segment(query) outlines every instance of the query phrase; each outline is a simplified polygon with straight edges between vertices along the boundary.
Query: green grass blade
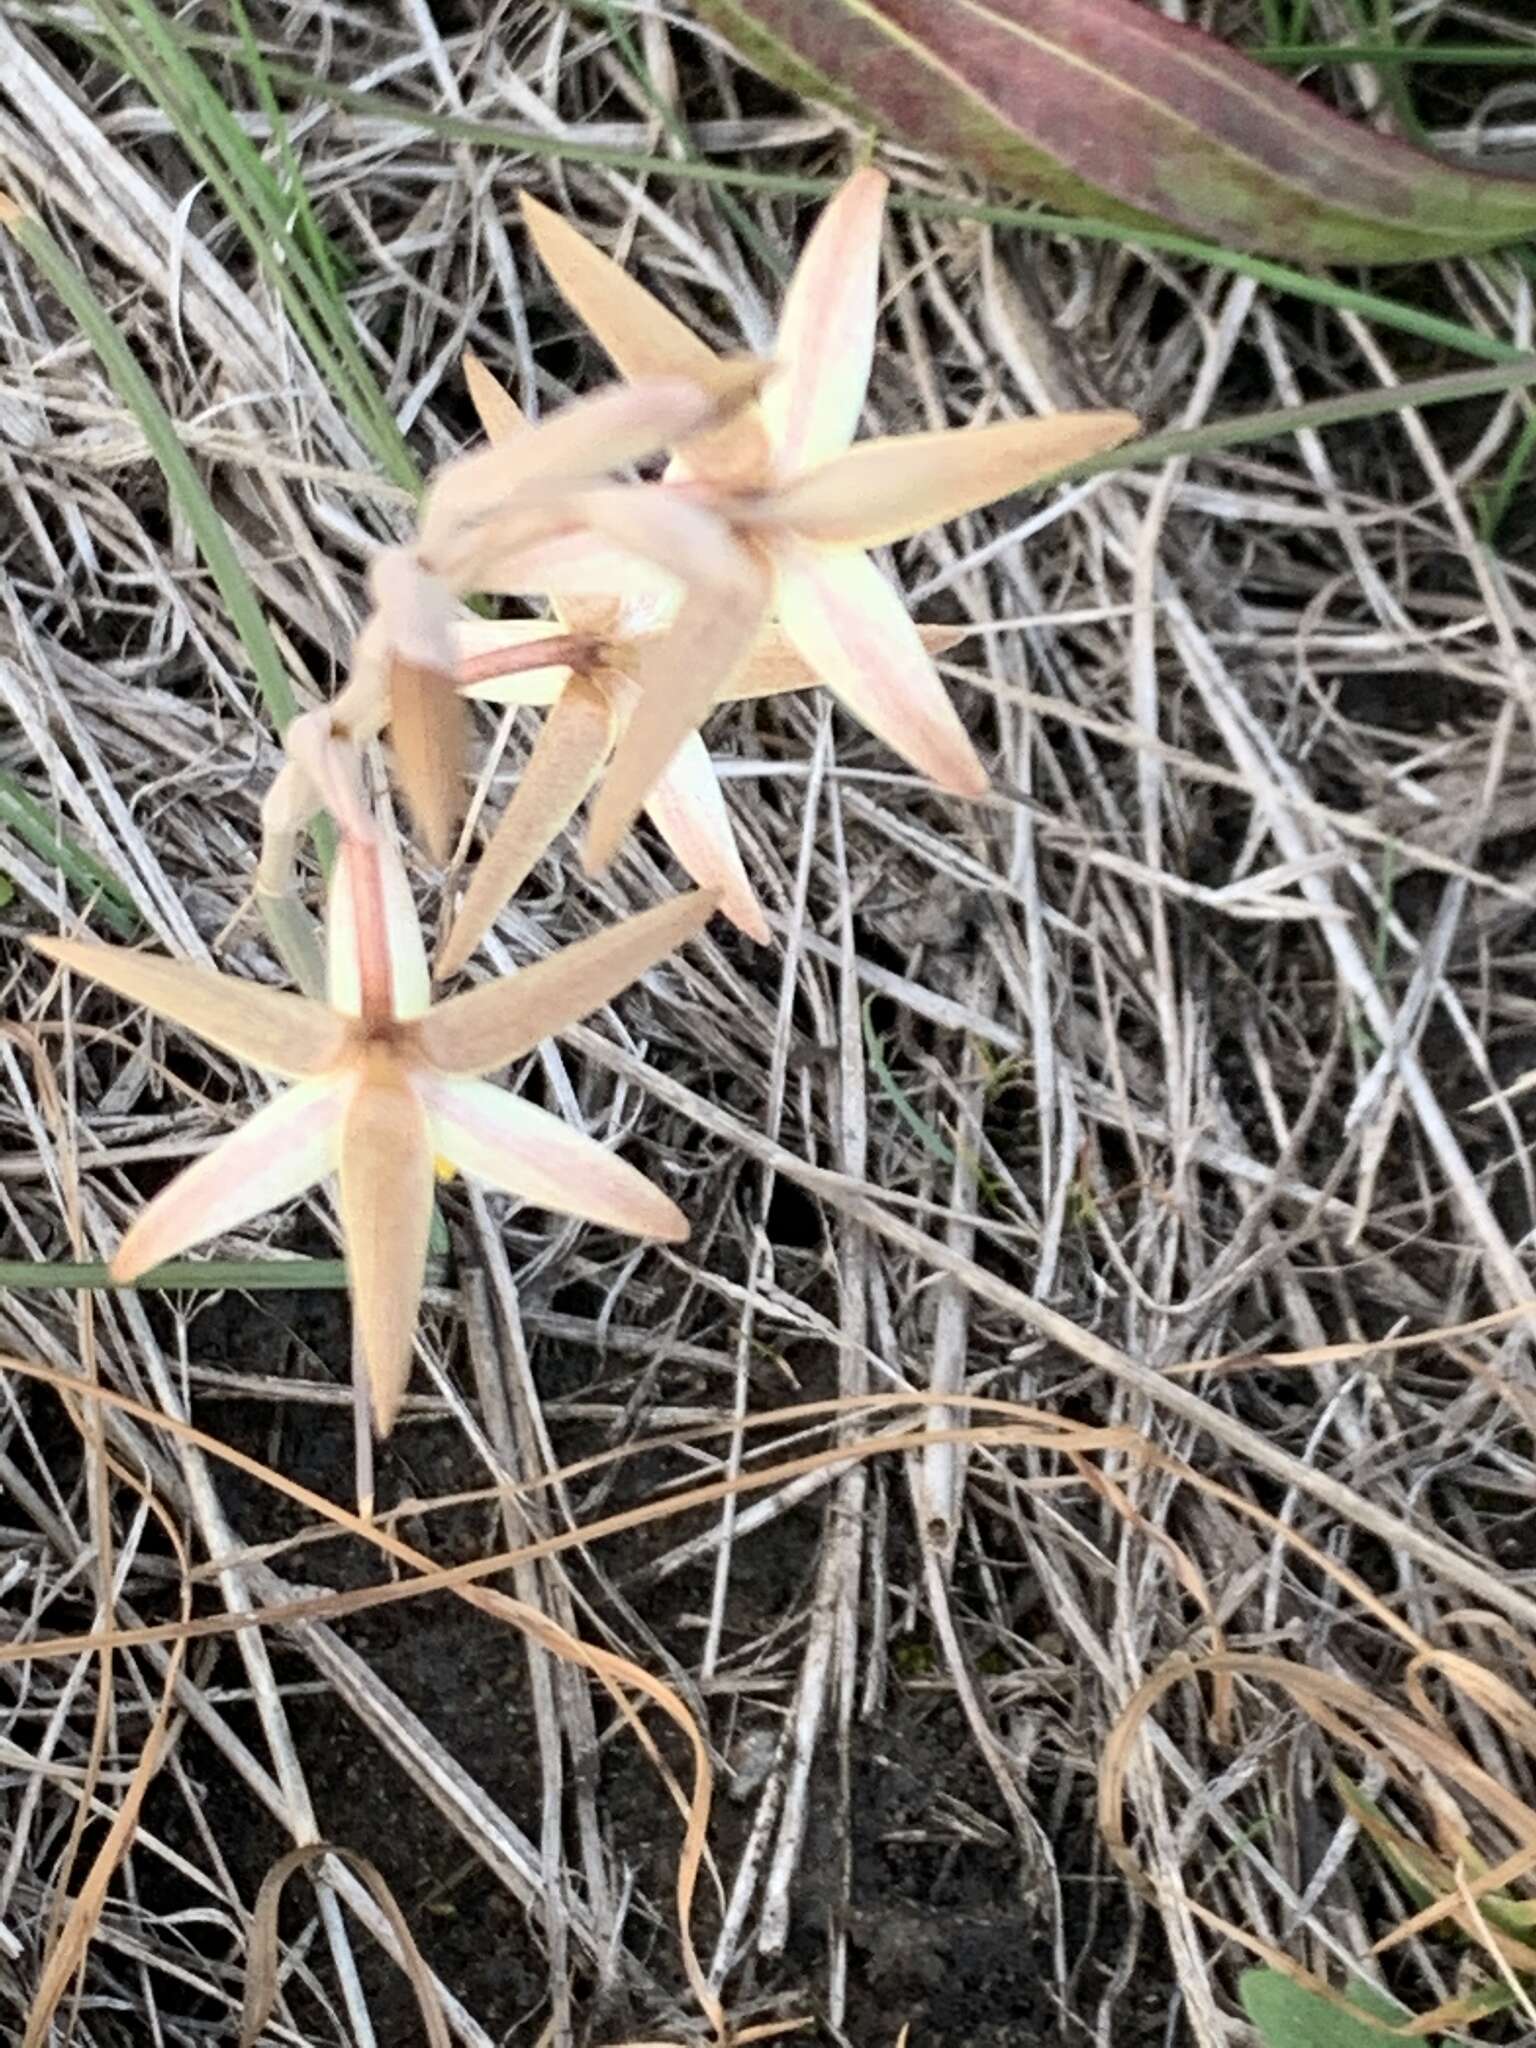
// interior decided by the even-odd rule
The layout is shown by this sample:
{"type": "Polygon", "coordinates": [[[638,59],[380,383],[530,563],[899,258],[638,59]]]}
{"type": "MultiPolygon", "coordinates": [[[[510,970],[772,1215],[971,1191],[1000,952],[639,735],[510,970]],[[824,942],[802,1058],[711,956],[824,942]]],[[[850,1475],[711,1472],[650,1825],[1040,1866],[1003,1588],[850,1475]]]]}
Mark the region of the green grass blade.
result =
{"type": "Polygon", "coordinates": [[[81,1290],[151,1291],[232,1288],[255,1292],[343,1290],[348,1286],[344,1259],[295,1258],[268,1260],[176,1260],[154,1268],[126,1287],[111,1278],[103,1261],[73,1262],[0,1261],[0,1290],[76,1289],[81,1290]]]}
{"type": "Polygon", "coordinates": [[[1505,366],[1451,373],[1441,377],[1411,381],[1289,407],[1275,408],[1149,437],[1087,460],[1060,474],[1064,478],[1075,479],[1162,462],[1181,456],[1196,456],[1279,438],[1304,430],[1321,430],[1409,409],[1433,407],[1536,385],[1536,354],[1524,354],[1505,366]]]}
{"type": "Polygon", "coordinates": [[[200,550],[243,647],[271,719],[280,733],[299,710],[291,685],[254,588],[239,559],[228,530],[209,497],[157,392],[106,312],[89,281],[36,217],[9,201],[0,203],[0,221],[59,297],[97,353],[117,394],[133,415],[200,550]]]}
{"type": "MultiPolygon", "coordinates": [[[[358,432],[390,479],[413,493],[420,489],[420,474],[359,345],[350,313],[338,291],[334,261],[322,275],[312,260],[308,241],[292,232],[304,205],[281,189],[272,171],[185,45],[148,0],[95,0],[96,13],[106,36],[110,56],[166,113],[190,159],[206,178],[279,296],[309,357],[340,400],[358,432]]],[[[238,43],[234,55],[248,63],[250,52],[238,43]]]]}
{"type": "MultiPolygon", "coordinates": [[[[188,524],[241,644],[271,721],[280,735],[298,711],[298,703],[256,592],[238,556],[231,537],[197,473],[160,398],[83,273],[37,219],[0,194],[0,223],[52,287],[96,352],[116,392],[133,415],[166,482],[167,489],[188,524]]],[[[323,816],[317,820],[313,838],[323,867],[328,865],[334,849],[334,826],[323,816]]]]}
{"type": "Polygon", "coordinates": [[[112,871],[91,852],[65,835],[46,809],[12,776],[0,771],[0,826],[8,827],[30,850],[59,871],[74,890],[92,901],[99,916],[122,940],[136,937],[142,925],[129,893],[112,871]]]}
{"type": "Polygon", "coordinates": [[[1536,414],[1527,419],[1498,483],[1486,496],[1480,510],[1480,535],[1486,545],[1493,545],[1518,493],[1528,487],[1532,459],[1536,454],[1536,414]]]}
{"type": "Polygon", "coordinates": [[[1366,64],[1397,68],[1422,64],[1452,68],[1509,68],[1529,71],[1536,67],[1536,43],[1524,49],[1503,45],[1412,45],[1371,43],[1343,44],[1318,43],[1291,45],[1274,42],[1248,49],[1246,53],[1259,61],[1277,66],[1344,65],[1366,64]]]}

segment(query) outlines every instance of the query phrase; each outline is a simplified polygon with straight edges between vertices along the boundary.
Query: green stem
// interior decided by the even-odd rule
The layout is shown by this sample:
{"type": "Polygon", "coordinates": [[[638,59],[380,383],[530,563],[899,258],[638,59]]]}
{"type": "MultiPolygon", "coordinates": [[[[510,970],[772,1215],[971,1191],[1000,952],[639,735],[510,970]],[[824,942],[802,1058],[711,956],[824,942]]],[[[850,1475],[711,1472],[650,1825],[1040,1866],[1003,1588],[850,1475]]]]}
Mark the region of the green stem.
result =
{"type": "Polygon", "coordinates": [[[176,1260],[157,1266],[126,1287],[112,1279],[104,1262],[56,1262],[0,1261],[0,1290],[77,1289],[82,1290],[151,1291],[232,1288],[255,1292],[345,1290],[347,1283],[345,1260],[300,1258],[263,1261],[176,1260]]]}

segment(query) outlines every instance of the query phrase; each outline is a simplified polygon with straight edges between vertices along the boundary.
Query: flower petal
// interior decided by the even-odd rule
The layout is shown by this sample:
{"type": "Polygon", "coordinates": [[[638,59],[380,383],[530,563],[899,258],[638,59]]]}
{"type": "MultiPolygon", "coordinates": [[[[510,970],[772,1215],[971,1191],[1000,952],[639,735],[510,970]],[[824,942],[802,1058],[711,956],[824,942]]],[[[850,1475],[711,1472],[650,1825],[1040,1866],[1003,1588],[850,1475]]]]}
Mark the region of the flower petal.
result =
{"type": "Polygon", "coordinates": [[[395,657],[390,666],[390,717],[396,774],[424,847],[439,865],[448,860],[464,805],[465,766],[468,752],[468,719],[453,673],[395,657]]]}
{"type": "Polygon", "coordinates": [[[797,264],[787,292],[779,328],[775,373],[765,388],[761,404],[779,476],[787,478],[846,449],[854,437],[871,370],[877,313],[881,231],[888,181],[879,171],[866,166],[853,174],[824,208],[797,264]]]}
{"type": "MultiPolygon", "coordinates": [[[[525,193],[519,197],[524,219],[537,250],[565,298],[593,332],[627,380],[686,376],[707,384],[722,360],[685,324],[611,258],[566,221],[525,193]]],[[[760,412],[749,406],[714,430],[688,440],[688,465],[695,476],[717,482],[760,481],[766,474],[770,448],[760,412]]]]}
{"type": "Polygon", "coordinates": [[[304,1079],[335,1067],[345,1048],[345,1025],[324,1006],[298,995],[239,980],[210,969],[131,949],[63,938],[33,938],[34,948],[56,963],[85,974],[133,1002],[146,1006],[216,1047],[256,1067],[287,1078],[304,1079]]]}
{"type": "Polygon", "coordinates": [[[791,543],[776,549],[778,615],[786,633],[825,683],[860,721],[941,787],[957,794],[973,796],[985,793],[989,781],[899,594],[866,555],[798,547],[791,543]]]}
{"type": "Polygon", "coordinates": [[[339,1204],[358,1336],[369,1382],[376,1434],[386,1436],[392,1428],[407,1381],[424,1274],[433,1200],[433,1148],[426,1111],[413,1086],[389,1059],[376,1059],[355,1086],[341,1123],[339,1204]]]}
{"type": "Polygon", "coordinates": [[[604,689],[582,677],[572,677],[548,715],[511,800],[475,868],[437,964],[436,973],[443,978],[462,967],[502,909],[583,801],[612,745],[613,711],[604,689]]]}
{"type": "Polygon", "coordinates": [[[664,565],[688,577],[688,590],[667,632],[638,642],[627,672],[640,694],[593,807],[584,860],[591,870],[610,859],[675,751],[729,684],[754,641],[768,608],[769,578],[762,564],[709,512],[682,499],[663,499],[650,512],[633,504],[633,495],[610,492],[593,501],[591,517],[605,520],[621,539],[625,522],[646,523],[646,545],[664,565]]]}
{"type": "Polygon", "coordinates": [[[497,657],[509,652],[517,655],[545,639],[566,639],[564,628],[553,621],[495,621],[475,618],[456,623],[454,636],[457,655],[456,670],[461,695],[474,700],[500,704],[548,707],[557,701],[572,673],[567,663],[556,661],[535,668],[497,669],[497,657]]]}
{"type": "Polygon", "coordinates": [[[109,1266],[113,1279],[122,1284],[130,1284],[149,1269],[206,1240],[224,1235],[243,1223],[302,1194],[333,1170],[337,1160],[341,1115],[349,1084],[345,1076],[300,1082],[263,1107],[168,1184],[147,1206],[124,1236],[109,1266]]]}
{"type": "Polygon", "coordinates": [[[686,736],[650,792],[645,808],[685,871],[696,883],[717,893],[720,912],[759,945],[772,942],[764,913],[748,879],[720,785],[703,739],[697,733],[686,736]]]}
{"type": "Polygon", "coordinates": [[[493,444],[506,440],[515,434],[527,430],[530,424],[508,390],[472,350],[466,349],[460,359],[471,401],[483,431],[493,444]]]}
{"type": "Polygon", "coordinates": [[[456,1169],[543,1209],[620,1229],[639,1236],[680,1243],[690,1234],[687,1220],[673,1202],[627,1162],[554,1116],[486,1082],[460,1079],[424,1081],[418,1084],[429,1115],[434,1146],[456,1169]]]}
{"type": "Polygon", "coordinates": [[[520,496],[525,500],[526,541],[538,540],[556,517],[561,490],[607,476],[612,471],[691,437],[742,407],[765,376],[764,364],[719,362],[706,350],[707,366],[699,376],[658,378],[605,388],[566,407],[525,432],[452,460],[438,473],[422,501],[417,556],[422,572],[441,578],[458,590],[483,587],[488,568],[479,529],[520,496]]]}
{"type": "Polygon", "coordinates": [[[547,959],[439,1002],[419,1024],[417,1043],[426,1062],[441,1073],[456,1076],[484,1075],[524,1055],[542,1041],[604,1005],[663,957],[701,930],[717,905],[712,892],[698,891],[671,900],[568,947],[547,959]]]}
{"type": "MultiPolygon", "coordinates": [[[[769,697],[818,686],[821,678],[798,651],[781,625],[771,623],[763,628],[743,664],[717,699],[722,703],[769,697]]],[[[969,627],[962,626],[919,625],[918,630],[923,646],[932,655],[946,652],[968,637],[969,627]]]]}
{"type": "MultiPolygon", "coordinates": [[[[431,1000],[430,977],[412,890],[396,848],[380,833],[377,842],[386,948],[390,965],[392,1014],[401,1021],[419,1017],[428,1009],[431,1000]]],[[[361,972],[352,863],[340,857],[333,866],[327,909],[327,983],[330,1008],[348,1019],[361,1016],[361,972]]]]}
{"type": "Polygon", "coordinates": [[[773,515],[805,539],[826,544],[865,548],[899,540],[1006,497],[1081,460],[1125,442],[1139,430],[1139,420],[1127,412],[1063,413],[964,429],[881,438],[864,442],[783,486],[773,497],[773,515]]]}

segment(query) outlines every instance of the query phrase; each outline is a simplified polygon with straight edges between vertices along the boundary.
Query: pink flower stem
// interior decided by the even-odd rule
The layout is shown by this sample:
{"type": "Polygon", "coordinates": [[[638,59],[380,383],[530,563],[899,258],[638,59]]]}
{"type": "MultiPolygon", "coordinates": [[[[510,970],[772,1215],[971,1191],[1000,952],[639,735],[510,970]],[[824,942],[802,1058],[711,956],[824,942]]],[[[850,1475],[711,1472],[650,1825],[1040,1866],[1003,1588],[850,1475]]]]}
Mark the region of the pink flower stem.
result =
{"type": "Polygon", "coordinates": [[[592,635],[569,633],[531,642],[486,651],[461,659],[455,666],[455,680],[462,686],[557,665],[580,669],[590,666],[597,644],[592,635]]]}

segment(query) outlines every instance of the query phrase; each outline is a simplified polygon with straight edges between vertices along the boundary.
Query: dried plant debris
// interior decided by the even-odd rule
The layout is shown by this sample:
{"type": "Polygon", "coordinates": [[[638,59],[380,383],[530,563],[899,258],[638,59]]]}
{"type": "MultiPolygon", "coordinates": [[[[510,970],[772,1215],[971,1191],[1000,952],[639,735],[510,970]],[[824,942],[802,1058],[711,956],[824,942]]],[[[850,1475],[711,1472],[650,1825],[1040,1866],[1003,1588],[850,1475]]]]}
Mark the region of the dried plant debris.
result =
{"type": "MultiPolygon", "coordinates": [[[[1230,2041],[1252,1968],[1477,2033],[1530,2023],[1533,1380],[1528,1327],[1534,1131],[1532,575],[1522,392],[1046,486],[873,549],[927,639],[981,794],[954,794],[803,674],[803,645],[706,646],[679,733],[708,711],[672,797],[633,774],[591,874],[580,806],[612,785],[666,559],[623,590],[498,594],[477,547],[559,550],[572,501],[663,489],[660,451],[705,432],[706,462],[764,415],[786,283],[828,196],[849,179],[874,211],[862,135],[763,84],[672,7],[164,9],[115,0],[92,14],[0,7],[0,180],[49,232],[162,402],[298,706],[287,750],[194,518],[55,283],[0,236],[4,954],[0,1526],[0,2034],[102,2048],[220,2038],[305,2043],[696,2041],[803,2021],[854,2045],[1230,2041]],[[371,1354],[393,1422],[359,1515],[353,1339],[330,1195],[181,1220],[222,1230],[200,1285],[101,1287],[122,1237],[275,1111],[248,1053],[303,1075],[321,919],[327,888],[310,818],[375,819],[403,754],[416,794],[405,879],[453,1013],[536,1116],[626,1172],[617,1208],[587,1181],[582,1222],[473,1178],[426,1180],[441,1134],[372,1133],[363,1201],[433,1188],[377,1262],[387,1298],[423,1277],[406,1380],[396,1300],[371,1354]],[[523,435],[669,365],[616,363],[551,276],[519,209],[524,198],[650,295],[725,378],[657,433],[520,478],[516,535],[464,507],[523,435]],[[204,1043],[22,941],[131,944],[244,990],[204,1043]],[[560,744],[568,779],[482,887],[472,934],[452,934],[532,762],[560,744]],[[559,965],[610,965],[518,1035],[498,993],[559,965]],[[691,937],[690,873],[729,911],[691,937]],[[698,158],[759,174],[739,188],[699,180],[698,158]]],[[[1152,433],[1417,377],[1527,345],[1532,284],[1517,262],[1463,258],[1359,289],[987,222],[946,167],[890,148],[867,391],[836,361],[863,445],[1070,414],[1137,415],[1152,433]]],[[[1517,121],[1464,71],[1415,65],[1412,89],[1440,131],[1517,121]]],[[[1360,63],[1327,74],[1342,110],[1385,126],[1397,102],[1360,63]]],[[[1251,44],[1276,10],[1217,0],[1185,14],[1251,44]]],[[[1530,44],[1529,25],[1498,9],[1454,10],[1461,37],[1530,44]]],[[[1316,33],[1354,35],[1353,10],[1316,8],[1316,33]]]]}

